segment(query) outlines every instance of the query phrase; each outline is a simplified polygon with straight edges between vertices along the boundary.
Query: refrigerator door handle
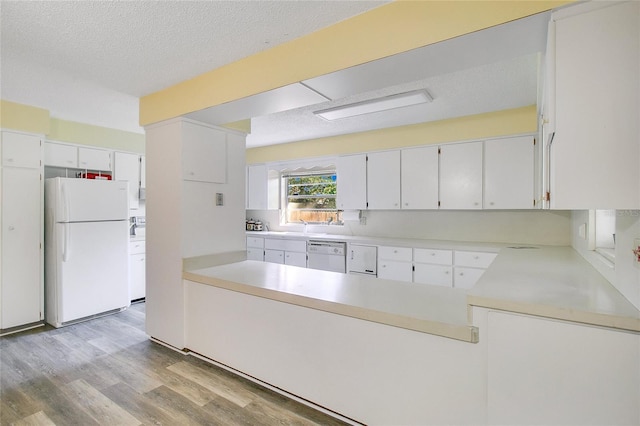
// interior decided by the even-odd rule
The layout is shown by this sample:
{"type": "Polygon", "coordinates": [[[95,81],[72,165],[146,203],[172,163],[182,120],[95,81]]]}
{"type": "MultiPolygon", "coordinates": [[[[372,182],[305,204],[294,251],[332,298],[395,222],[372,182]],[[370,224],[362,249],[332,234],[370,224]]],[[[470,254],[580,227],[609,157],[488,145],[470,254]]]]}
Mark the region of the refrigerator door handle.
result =
{"type": "Polygon", "coordinates": [[[60,218],[59,221],[69,221],[69,201],[67,197],[65,186],[63,182],[60,182],[61,192],[61,199],[63,207],[63,218],[60,218]]]}
{"type": "Polygon", "coordinates": [[[69,232],[70,232],[69,228],[70,228],[69,224],[65,223],[61,225],[64,227],[63,249],[63,262],[67,262],[68,261],[70,249],[69,248],[69,232]]]}

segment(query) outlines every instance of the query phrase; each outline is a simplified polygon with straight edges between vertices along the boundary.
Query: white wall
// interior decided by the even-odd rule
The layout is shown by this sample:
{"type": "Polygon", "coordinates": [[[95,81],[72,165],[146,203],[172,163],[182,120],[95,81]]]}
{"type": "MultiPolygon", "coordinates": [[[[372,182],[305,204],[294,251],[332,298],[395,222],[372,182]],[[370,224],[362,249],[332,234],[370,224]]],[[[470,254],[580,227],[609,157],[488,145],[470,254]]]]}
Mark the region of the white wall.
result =
{"type": "Polygon", "coordinates": [[[572,211],[571,221],[572,246],[584,257],[630,301],[640,310],[640,264],[635,261],[632,251],[634,239],[640,238],[640,210],[616,210],[616,246],[615,250],[616,260],[613,268],[602,262],[599,256],[588,249],[588,240],[579,236],[579,227],[584,224],[589,224],[588,211],[584,210],[572,211]]]}
{"type": "MultiPolygon", "coordinates": [[[[367,211],[362,213],[366,218],[366,225],[361,225],[356,222],[348,222],[343,226],[309,226],[308,231],[334,234],[400,238],[433,239],[441,240],[556,245],[571,245],[571,213],[567,211],[367,211]]],[[[248,210],[246,214],[247,218],[259,219],[270,224],[270,230],[282,231],[289,230],[301,230],[301,225],[279,226],[279,214],[277,210],[265,211],[248,210]]]]}
{"type": "Polygon", "coordinates": [[[182,181],[183,207],[182,257],[186,258],[191,257],[235,251],[244,251],[246,246],[244,231],[245,227],[244,219],[245,193],[245,136],[233,133],[227,133],[227,182],[223,184],[208,183],[188,181],[182,181]],[[216,193],[223,193],[224,206],[215,206],[215,199],[216,193]]]}

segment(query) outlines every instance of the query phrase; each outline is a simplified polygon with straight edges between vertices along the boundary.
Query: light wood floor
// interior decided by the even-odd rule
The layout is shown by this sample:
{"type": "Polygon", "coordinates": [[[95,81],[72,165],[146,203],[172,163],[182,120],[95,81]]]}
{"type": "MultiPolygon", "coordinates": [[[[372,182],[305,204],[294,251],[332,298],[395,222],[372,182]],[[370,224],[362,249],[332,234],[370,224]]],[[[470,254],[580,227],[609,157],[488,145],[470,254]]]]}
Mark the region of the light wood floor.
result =
{"type": "Polygon", "coordinates": [[[150,341],[144,332],[144,303],[133,305],[124,312],[58,329],[49,326],[0,338],[0,425],[200,425],[312,425],[317,424],[334,425],[343,424],[335,419],[192,356],[186,356],[150,341]]]}

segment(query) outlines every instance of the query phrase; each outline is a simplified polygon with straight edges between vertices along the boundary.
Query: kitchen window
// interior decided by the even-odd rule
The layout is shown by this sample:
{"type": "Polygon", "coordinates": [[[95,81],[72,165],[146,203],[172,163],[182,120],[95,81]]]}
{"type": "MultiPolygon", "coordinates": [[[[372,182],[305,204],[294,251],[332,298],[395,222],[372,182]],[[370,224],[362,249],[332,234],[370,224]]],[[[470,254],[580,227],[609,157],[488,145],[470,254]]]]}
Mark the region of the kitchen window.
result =
{"type": "Polygon", "coordinates": [[[342,224],[342,211],[338,210],[336,204],[337,187],[335,170],[330,171],[299,173],[288,173],[282,175],[285,212],[284,216],[286,223],[293,223],[322,224],[326,225],[335,224],[342,224]]]}

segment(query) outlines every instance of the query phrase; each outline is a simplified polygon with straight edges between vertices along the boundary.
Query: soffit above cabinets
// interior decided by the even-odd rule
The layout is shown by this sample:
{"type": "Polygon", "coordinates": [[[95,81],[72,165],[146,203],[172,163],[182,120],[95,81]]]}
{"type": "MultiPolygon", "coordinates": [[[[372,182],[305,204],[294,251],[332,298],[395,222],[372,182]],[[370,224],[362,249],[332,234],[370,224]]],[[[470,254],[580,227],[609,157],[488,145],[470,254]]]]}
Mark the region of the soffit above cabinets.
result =
{"type": "Polygon", "coordinates": [[[539,96],[539,75],[541,55],[545,50],[549,13],[541,13],[484,30],[311,79],[189,114],[190,118],[218,125],[251,118],[251,133],[247,137],[247,148],[325,137],[458,117],[536,104],[539,96]],[[315,111],[419,89],[426,89],[434,99],[431,103],[407,107],[328,122],[314,115],[315,111]]]}

